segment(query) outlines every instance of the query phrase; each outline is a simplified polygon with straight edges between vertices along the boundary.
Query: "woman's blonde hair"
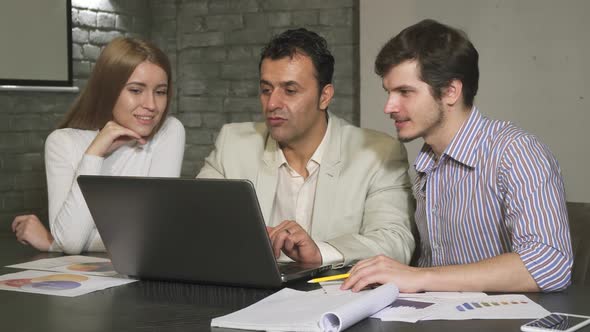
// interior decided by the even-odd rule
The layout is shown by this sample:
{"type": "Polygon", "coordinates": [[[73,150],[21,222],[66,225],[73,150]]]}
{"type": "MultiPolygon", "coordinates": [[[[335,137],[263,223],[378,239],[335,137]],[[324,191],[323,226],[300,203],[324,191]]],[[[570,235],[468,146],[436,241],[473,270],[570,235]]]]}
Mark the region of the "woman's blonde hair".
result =
{"type": "Polygon", "coordinates": [[[113,119],[113,109],[119,96],[125,85],[137,66],[143,62],[148,61],[162,68],[167,76],[168,92],[167,103],[160,122],[151,134],[152,136],[158,131],[165,119],[169,108],[172,86],[171,67],[169,59],[162,50],[152,43],[141,39],[128,37],[119,37],[112,40],[103,50],[98,58],[87,84],[60,124],[58,128],[70,128],[90,130],[101,130],[107,122],[113,119]]]}

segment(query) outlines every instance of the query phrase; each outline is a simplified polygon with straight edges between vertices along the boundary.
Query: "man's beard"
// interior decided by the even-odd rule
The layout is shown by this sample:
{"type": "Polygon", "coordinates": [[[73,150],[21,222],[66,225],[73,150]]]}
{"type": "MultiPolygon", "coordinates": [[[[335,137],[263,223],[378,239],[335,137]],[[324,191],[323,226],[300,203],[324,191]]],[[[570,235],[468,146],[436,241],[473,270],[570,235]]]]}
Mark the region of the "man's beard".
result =
{"type": "Polygon", "coordinates": [[[419,132],[411,136],[407,136],[403,137],[399,135],[399,130],[398,133],[398,140],[403,143],[407,143],[419,138],[426,136],[431,129],[439,126],[443,123],[445,116],[444,110],[441,102],[437,102],[437,108],[436,117],[428,118],[426,123],[426,127],[421,129],[419,132]]]}

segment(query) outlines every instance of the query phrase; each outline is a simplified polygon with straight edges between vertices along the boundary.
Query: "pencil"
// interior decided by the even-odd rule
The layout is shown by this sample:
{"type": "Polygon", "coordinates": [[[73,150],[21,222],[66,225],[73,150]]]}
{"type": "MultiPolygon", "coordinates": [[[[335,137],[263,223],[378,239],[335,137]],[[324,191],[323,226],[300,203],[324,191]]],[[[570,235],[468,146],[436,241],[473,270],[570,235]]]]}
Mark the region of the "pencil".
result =
{"type": "Polygon", "coordinates": [[[324,277],[316,278],[309,280],[308,283],[317,283],[327,281],[331,281],[344,279],[348,278],[350,274],[348,273],[344,273],[346,274],[341,274],[328,276],[324,277]]]}

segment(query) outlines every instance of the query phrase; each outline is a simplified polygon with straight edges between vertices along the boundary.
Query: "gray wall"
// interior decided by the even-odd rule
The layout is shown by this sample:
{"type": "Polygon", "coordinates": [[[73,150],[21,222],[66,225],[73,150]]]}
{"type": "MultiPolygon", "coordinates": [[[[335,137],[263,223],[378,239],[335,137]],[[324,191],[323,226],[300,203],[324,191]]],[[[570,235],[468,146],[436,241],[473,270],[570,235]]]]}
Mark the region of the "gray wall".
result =
{"type": "MultiPolygon", "coordinates": [[[[386,96],[381,86],[381,81],[373,71],[374,58],[382,45],[405,27],[425,18],[433,18],[462,29],[467,32],[480,54],[480,88],[474,103],[490,118],[509,120],[537,136],[549,146],[559,161],[565,181],[567,201],[590,203],[590,177],[586,174],[590,158],[587,152],[587,127],[590,122],[590,67],[586,64],[590,54],[590,43],[587,35],[590,25],[587,15],[590,10],[590,2],[585,0],[569,0],[558,2],[551,0],[499,0],[495,1],[479,0],[373,0],[360,2],[360,37],[361,125],[394,134],[393,123],[382,113],[386,96]]],[[[407,144],[409,159],[413,161],[422,144],[421,139],[407,144]]]]}
{"type": "MultiPolygon", "coordinates": [[[[305,27],[317,31],[327,39],[336,59],[335,79],[336,95],[331,110],[355,124],[359,124],[358,61],[358,0],[303,0],[297,1],[275,0],[103,0],[90,1],[72,0],[74,85],[83,87],[102,46],[118,35],[133,35],[152,39],[168,53],[174,65],[175,86],[171,111],[186,125],[187,143],[182,175],[192,177],[200,169],[203,159],[210,151],[218,130],[225,123],[260,119],[260,108],[257,97],[258,85],[258,54],[262,46],[274,34],[293,27],[305,27]]],[[[44,140],[70,106],[76,95],[69,93],[0,92],[0,232],[8,232],[10,223],[16,214],[37,213],[43,221],[47,222],[47,199],[43,152],[44,140]]]]}

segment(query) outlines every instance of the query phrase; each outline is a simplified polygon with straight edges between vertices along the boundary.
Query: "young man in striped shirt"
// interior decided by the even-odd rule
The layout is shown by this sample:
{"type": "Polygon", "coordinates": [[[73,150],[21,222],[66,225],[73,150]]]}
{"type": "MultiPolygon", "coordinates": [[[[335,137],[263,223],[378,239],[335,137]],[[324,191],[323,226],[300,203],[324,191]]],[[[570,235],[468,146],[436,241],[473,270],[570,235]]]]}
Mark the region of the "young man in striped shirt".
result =
{"type": "Polygon", "coordinates": [[[507,122],[489,120],[472,105],[479,85],[478,52],[464,33],[432,20],[424,20],[402,31],[382,48],[375,62],[376,73],[381,76],[388,98],[384,110],[394,121],[400,140],[409,141],[421,137],[425,143],[415,162],[417,174],[413,190],[417,203],[415,219],[421,238],[420,256],[417,267],[411,267],[384,256],[379,256],[364,260],[355,265],[342,288],[357,291],[370,284],[395,282],[402,292],[440,291],[559,291],[569,286],[573,260],[563,182],[557,161],[548,148],[535,137],[507,122]]]}

